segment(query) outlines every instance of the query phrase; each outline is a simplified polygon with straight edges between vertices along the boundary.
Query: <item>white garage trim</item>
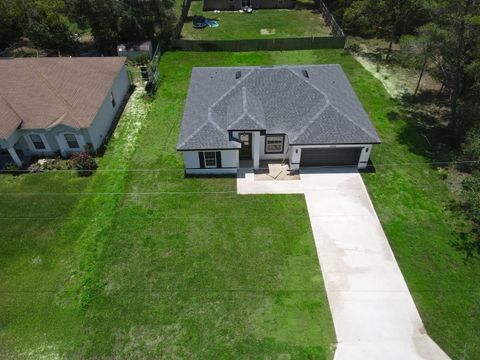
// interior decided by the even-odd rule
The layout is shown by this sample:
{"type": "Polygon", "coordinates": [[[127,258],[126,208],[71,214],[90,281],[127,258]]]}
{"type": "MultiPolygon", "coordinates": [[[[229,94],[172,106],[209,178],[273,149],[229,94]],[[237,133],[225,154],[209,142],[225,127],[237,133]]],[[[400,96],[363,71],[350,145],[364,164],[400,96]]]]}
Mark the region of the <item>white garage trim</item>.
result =
{"type": "Polygon", "coordinates": [[[290,159],[290,168],[293,170],[297,170],[300,168],[301,156],[302,149],[307,148],[353,148],[357,147],[362,149],[357,167],[358,169],[362,169],[366,168],[369,160],[372,148],[372,144],[352,144],[350,145],[297,145],[291,146],[290,159]]]}

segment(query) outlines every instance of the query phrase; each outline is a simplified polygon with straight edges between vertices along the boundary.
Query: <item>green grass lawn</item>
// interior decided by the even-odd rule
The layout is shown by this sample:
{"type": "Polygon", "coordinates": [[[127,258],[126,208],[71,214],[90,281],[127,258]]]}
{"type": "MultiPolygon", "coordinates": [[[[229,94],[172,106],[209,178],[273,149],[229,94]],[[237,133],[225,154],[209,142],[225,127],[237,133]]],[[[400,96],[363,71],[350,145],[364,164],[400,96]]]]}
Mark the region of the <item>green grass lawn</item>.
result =
{"type": "Polygon", "coordinates": [[[182,32],[182,38],[193,40],[225,40],[248,39],[288,38],[297,37],[329,36],[331,30],[326,25],[320,13],[316,13],[312,12],[314,8],[314,1],[304,0],[297,3],[297,8],[293,9],[279,9],[273,10],[263,9],[255,11],[253,14],[244,14],[237,11],[223,11],[220,13],[215,13],[211,11],[202,12],[202,1],[193,1],[190,9],[189,16],[184,25],[182,32]],[[203,15],[204,17],[218,19],[220,27],[215,28],[194,29],[192,23],[192,15],[203,15]]]}
{"type": "Polygon", "coordinates": [[[477,315],[480,309],[480,259],[464,260],[464,255],[452,245],[458,238],[452,231],[462,222],[448,211],[449,192],[439,174],[428,165],[405,165],[428,161],[421,155],[421,136],[403,120],[397,103],[389,98],[380,83],[347,54],[337,50],[235,53],[166,53],[161,62],[162,84],[138,137],[130,136],[137,128],[138,112],[124,120],[99,169],[128,169],[137,171],[101,171],[88,179],[77,178],[74,174],[58,173],[0,177],[0,192],[63,192],[70,195],[0,195],[2,236],[0,247],[0,357],[27,358],[53,357],[58,354],[71,358],[81,357],[150,358],[154,357],[203,358],[277,358],[290,354],[292,358],[331,359],[335,339],[303,197],[292,195],[237,196],[234,179],[183,179],[182,157],[174,151],[192,66],[268,65],[306,63],[341,63],[385,143],[374,148],[373,157],[378,172],[363,176],[388,237],[429,333],[455,359],[480,359],[480,320],[477,315]]]}

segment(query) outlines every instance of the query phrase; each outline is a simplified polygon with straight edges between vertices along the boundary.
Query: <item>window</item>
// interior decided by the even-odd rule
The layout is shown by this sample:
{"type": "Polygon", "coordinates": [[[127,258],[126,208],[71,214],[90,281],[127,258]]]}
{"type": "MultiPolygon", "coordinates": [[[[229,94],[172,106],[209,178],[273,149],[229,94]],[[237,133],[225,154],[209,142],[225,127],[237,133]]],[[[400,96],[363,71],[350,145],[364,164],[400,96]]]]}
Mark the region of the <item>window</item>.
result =
{"type": "Polygon", "coordinates": [[[46,148],[41,136],[37,134],[32,134],[28,136],[30,137],[30,139],[32,142],[36,150],[45,150],[46,148]]]}
{"type": "Polygon", "coordinates": [[[112,94],[110,94],[112,106],[114,107],[116,106],[116,102],[113,92],[110,93],[112,94]]]}
{"type": "Polygon", "coordinates": [[[216,152],[204,152],[204,159],[205,167],[217,167],[216,156],[216,152]]]}
{"type": "Polygon", "coordinates": [[[76,149],[80,148],[79,144],[75,135],[73,134],[64,134],[65,139],[69,148],[72,149],[76,149]]]}
{"type": "Polygon", "coordinates": [[[265,153],[283,153],[284,147],[284,136],[282,135],[267,135],[265,139],[265,153]]]}

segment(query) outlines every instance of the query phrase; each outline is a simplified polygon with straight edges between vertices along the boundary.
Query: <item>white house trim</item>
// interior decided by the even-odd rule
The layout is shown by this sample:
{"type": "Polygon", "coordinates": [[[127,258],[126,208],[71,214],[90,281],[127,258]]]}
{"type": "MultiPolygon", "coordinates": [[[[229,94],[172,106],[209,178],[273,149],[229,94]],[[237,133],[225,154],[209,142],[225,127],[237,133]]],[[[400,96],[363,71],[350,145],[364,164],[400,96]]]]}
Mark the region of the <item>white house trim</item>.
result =
{"type": "Polygon", "coordinates": [[[336,145],[295,145],[291,146],[290,161],[290,168],[293,170],[297,170],[300,168],[301,154],[303,148],[362,148],[357,168],[360,169],[364,169],[367,167],[371,152],[372,148],[372,144],[340,144],[336,145]]]}
{"type": "Polygon", "coordinates": [[[66,131],[57,134],[56,137],[62,156],[64,157],[68,154],[74,152],[78,152],[83,151],[84,148],[86,143],[82,135],[76,133],[72,131],[66,131]],[[67,141],[66,140],[65,135],[68,134],[75,136],[75,138],[79,146],[78,148],[70,148],[67,141]]]}
{"type": "Polygon", "coordinates": [[[14,147],[9,147],[7,149],[12,159],[15,163],[16,165],[20,167],[22,166],[22,162],[17,153],[14,147]]]}
{"type": "Polygon", "coordinates": [[[29,132],[25,134],[24,133],[24,138],[26,141],[28,145],[31,152],[35,154],[40,154],[52,152],[52,151],[51,147],[43,133],[32,131],[29,132]],[[33,143],[33,142],[30,137],[30,135],[36,135],[40,136],[42,141],[45,146],[45,149],[37,149],[33,143]]]}

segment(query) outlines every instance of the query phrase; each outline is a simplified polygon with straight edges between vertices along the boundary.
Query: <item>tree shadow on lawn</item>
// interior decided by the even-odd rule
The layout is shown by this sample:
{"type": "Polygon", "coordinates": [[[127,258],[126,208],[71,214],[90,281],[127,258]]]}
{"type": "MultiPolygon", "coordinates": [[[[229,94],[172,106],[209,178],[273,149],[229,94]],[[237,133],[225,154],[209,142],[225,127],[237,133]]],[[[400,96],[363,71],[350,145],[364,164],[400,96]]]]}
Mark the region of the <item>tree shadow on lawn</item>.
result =
{"type": "MultiPolygon", "coordinates": [[[[401,106],[400,111],[396,112],[395,111],[389,112],[387,116],[390,121],[395,122],[402,119],[406,124],[398,135],[398,139],[399,143],[408,145],[411,152],[424,157],[436,167],[443,165],[442,163],[451,161],[453,157],[453,150],[449,143],[450,136],[448,127],[447,117],[448,115],[445,108],[437,106],[439,98],[437,93],[428,91],[416,96],[406,94],[400,99],[401,106]]],[[[444,98],[439,100],[443,102],[444,98]]]]}
{"type": "MultiPolygon", "coordinates": [[[[387,114],[387,118],[392,122],[403,121],[405,125],[401,129],[397,136],[398,142],[409,146],[409,151],[425,158],[433,169],[444,172],[445,178],[449,175],[446,170],[450,162],[455,160],[455,152],[450,143],[450,135],[448,127],[448,114],[445,95],[440,95],[436,92],[424,91],[417,96],[409,95],[404,95],[400,101],[401,106],[399,111],[392,111],[387,114]],[[434,104],[440,104],[440,107],[434,104]]],[[[476,242],[472,227],[465,217],[465,212],[458,200],[452,199],[446,203],[446,210],[459,215],[446,220],[450,226],[452,237],[449,243],[456,250],[464,255],[464,261],[468,262],[480,254],[480,243],[476,242]]]]}

